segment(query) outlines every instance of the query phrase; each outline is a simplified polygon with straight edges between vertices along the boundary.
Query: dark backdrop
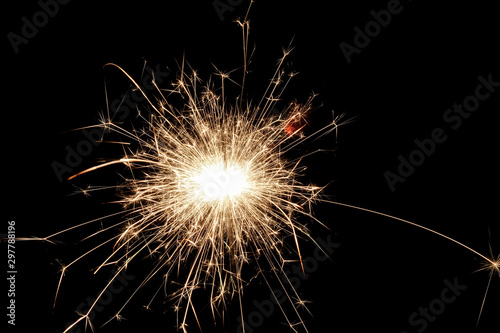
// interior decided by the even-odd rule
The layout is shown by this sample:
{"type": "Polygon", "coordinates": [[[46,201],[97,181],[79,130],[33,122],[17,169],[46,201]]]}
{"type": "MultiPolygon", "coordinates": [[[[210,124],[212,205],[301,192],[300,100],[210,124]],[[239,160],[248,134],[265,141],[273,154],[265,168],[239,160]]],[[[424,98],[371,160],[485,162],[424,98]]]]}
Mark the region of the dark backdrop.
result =
{"type": "MultiPolygon", "coordinates": [[[[286,66],[300,72],[282,98],[304,102],[311,93],[318,93],[310,120],[311,130],[325,125],[333,111],[355,120],[339,129],[337,141],[332,135],[300,148],[305,152],[328,149],[307,159],[306,180],[321,185],[330,184],[325,192],[331,199],[408,219],[454,238],[489,257],[491,241],[494,254],[498,255],[500,238],[497,220],[499,91],[492,92],[467,119],[446,121],[442,118],[455,103],[473,102],[480,77],[500,82],[498,41],[499,23],[493,4],[471,1],[445,3],[406,0],[397,5],[391,1],[346,1],[324,2],[256,1],[250,12],[251,29],[250,44],[255,49],[247,93],[250,98],[259,98],[284,47],[295,46],[286,66]],[[397,174],[400,161],[418,155],[416,140],[427,142],[436,127],[443,130],[447,138],[425,160],[391,189],[385,177],[387,171],[397,174]],[[371,29],[369,40],[359,36],[358,30],[371,29]],[[371,23],[378,15],[386,27],[371,23]],[[389,7],[393,12],[390,20],[382,13],[389,7]],[[347,58],[342,49],[347,47],[352,51],[347,58]]],[[[74,181],[59,181],[53,167],[54,161],[64,163],[67,146],[76,147],[86,136],[73,129],[94,124],[106,106],[105,81],[110,102],[127,93],[128,81],[114,69],[102,67],[109,62],[117,63],[137,79],[145,63],[152,68],[169,68],[172,74],[163,80],[166,87],[175,76],[178,62],[183,56],[206,77],[216,67],[226,71],[242,65],[241,32],[234,20],[245,15],[248,1],[105,1],[73,1],[48,8],[53,17],[38,15],[42,5],[33,0],[6,5],[4,40],[3,169],[4,189],[2,233],[7,233],[7,220],[15,220],[17,237],[42,236],[119,210],[119,206],[101,203],[113,200],[113,193],[96,194],[89,198],[71,195],[78,186],[115,184],[120,180],[111,172],[98,172],[74,181]],[[13,32],[21,37],[25,23],[34,21],[33,14],[39,21],[38,32],[25,28],[28,39],[11,41],[13,32]]],[[[309,312],[298,310],[310,332],[474,332],[489,277],[487,272],[475,272],[484,263],[479,256],[444,238],[391,219],[320,202],[313,211],[331,230],[312,224],[313,235],[340,245],[331,255],[331,261],[322,261],[301,281],[297,291],[308,302],[309,312]],[[440,309],[445,280],[464,286],[457,297],[440,309]],[[412,325],[408,318],[431,304],[439,314],[412,325]]],[[[17,242],[16,333],[29,326],[39,332],[60,332],[68,322],[77,318],[74,310],[89,297],[95,297],[108,276],[104,273],[95,277],[91,271],[107,252],[101,252],[74,266],[66,275],[55,310],[51,307],[58,280],[59,260],[67,264],[86,249],[77,241],[95,229],[89,228],[56,238],[58,244],[31,241],[17,242]]],[[[132,300],[124,312],[125,320],[100,327],[126,298],[127,290],[113,296],[110,305],[97,314],[94,321],[96,332],[176,332],[171,303],[156,300],[150,312],[141,310],[157,287],[153,284],[132,300]]],[[[290,332],[279,309],[262,308],[271,293],[262,279],[256,279],[244,292],[245,319],[254,322],[247,332],[290,332]]],[[[200,315],[204,332],[238,332],[239,305],[236,299],[229,304],[224,325],[219,317],[215,327],[206,308],[200,315]]],[[[494,325],[500,306],[498,276],[493,279],[477,332],[496,332],[494,325]]],[[[100,144],[73,169],[82,170],[117,152],[100,144]]],[[[132,266],[130,287],[138,283],[148,263],[132,266]]],[[[314,246],[303,244],[304,257],[313,257],[314,246]]],[[[198,332],[196,321],[191,317],[190,328],[198,332]]]]}

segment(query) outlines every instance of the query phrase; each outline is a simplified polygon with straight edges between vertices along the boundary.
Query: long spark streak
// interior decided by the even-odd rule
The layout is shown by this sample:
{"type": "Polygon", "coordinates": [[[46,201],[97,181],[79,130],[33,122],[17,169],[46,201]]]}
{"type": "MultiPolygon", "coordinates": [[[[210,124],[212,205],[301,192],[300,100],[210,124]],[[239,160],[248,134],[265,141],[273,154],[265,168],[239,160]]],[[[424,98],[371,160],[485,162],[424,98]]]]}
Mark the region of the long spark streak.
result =
{"type": "MultiPolygon", "coordinates": [[[[307,209],[318,197],[322,187],[301,184],[298,180],[303,167],[299,166],[300,158],[296,161],[285,159],[285,154],[305,139],[286,130],[297,118],[306,115],[311,108],[311,99],[303,105],[291,103],[288,110],[278,117],[269,114],[278,100],[288,81],[280,68],[290,51],[285,51],[261,105],[243,105],[240,99],[234,106],[226,102],[223,84],[220,96],[208,85],[200,92],[194,88],[199,80],[195,73],[189,77],[182,71],[170,94],[175,93],[185,100],[185,105],[178,109],[173,108],[158,88],[158,102],[155,106],[138,84],[121,68],[112,64],[125,74],[142,93],[155,112],[148,119],[143,118],[147,127],[141,131],[128,131],[109,120],[103,120],[101,126],[125,136],[137,145],[137,150],[133,151],[129,143],[124,157],[94,166],[71,176],[69,180],[101,168],[122,164],[142,176],[126,179],[120,202],[133,218],[131,223],[116,239],[113,251],[95,271],[112,261],[121,263],[118,272],[122,271],[131,260],[144,251],[161,256],[153,272],[164,271],[165,281],[173,279],[173,267],[186,267],[187,276],[174,296],[176,307],[185,309],[179,325],[185,332],[189,313],[198,321],[192,294],[201,284],[210,286],[210,303],[214,314],[217,307],[236,295],[241,298],[241,291],[244,284],[243,269],[250,261],[258,261],[261,256],[266,259],[272,270],[279,270],[284,260],[282,253],[285,247],[284,239],[291,236],[301,264],[299,237],[311,238],[306,228],[296,216],[311,216],[307,209]]],[[[312,136],[317,137],[338,128],[338,117],[312,136]]],[[[80,256],[77,260],[91,253],[93,249],[80,256]]],[[[82,317],[88,318],[93,307],[82,317]]],[[[223,82],[228,76],[220,75],[223,82]]],[[[141,285],[151,278],[151,273],[141,285]]]]}
{"type": "Polygon", "coordinates": [[[475,254],[479,256],[483,259],[488,262],[489,265],[496,267],[498,263],[468,246],[450,237],[429,228],[407,220],[387,214],[380,212],[357,206],[333,201],[325,200],[321,200],[324,202],[333,204],[358,210],[385,217],[402,222],[422,229],[437,235],[455,243],[475,254]]]}
{"type": "MultiPolygon", "coordinates": [[[[118,266],[114,275],[89,309],[63,332],[67,332],[83,320],[92,327],[89,316],[100,298],[118,275],[125,270],[130,262],[143,253],[158,257],[153,268],[128,299],[113,317],[119,319],[124,308],[141,287],[157,275],[163,275],[163,286],[180,278],[178,273],[182,268],[185,273],[178,290],[171,295],[177,314],[178,327],[186,333],[188,318],[191,314],[201,327],[192,294],[201,287],[209,289],[209,300],[214,318],[218,308],[224,309],[227,299],[238,298],[243,317],[242,289],[246,282],[244,268],[253,266],[258,275],[264,272],[261,264],[265,263],[276,276],[280,284],[285,287],[278,275],[283,272],[286,250],[294,250],[304,271],[298,238],[305,238],[316,244],[303,222],[303,217],[320,223],[310,212],[311,204],[318,202],[330,203],[359,210],[397,220],[433,233],[459,245],[484,259],[492,272],[500,270],[499,263],[452,238],[416,223],[376,211],[320,198],[323,187],[301,184],[299,180],[304,168],[299,164],[306,154],[297,159],[289,159],[286,154],[303,142],[315,140],[338,129],[341,117],[334,117],[328,125],[307,136],[301,135],[303,126],[296,126],[298,119],[303,119],[311,109],[313,96],[304,104],[290,103],[287,110],[275,117],[271,113],[294,73],[286,75],[282,68],[291,48],[284,50],[270,83],[258,104],[243,103],[243,98],[248,59],[248,40],[249,22],[239,22],[243,32],[244,65],[240,96],[231,104],[225,95],[225,79],[233,83],[228,74],[218,71],[221,82],[219,90],[211,84],[199,85],[201,81],[195,71],[187,75],[183,58],[179,76],[172,89],[162,90],[152,81],[156,89],[155,102],[124,69],[114,64],[105,64],[121,71],[145,98],[148,106],[155,111],[148,117],[141,117],[146,126],[141,130],[128,130],[114,123],[108,114],[98,126],[127,138],[129,142],[119,141],[124,150],[124,156],[92,167],[72,175],[69,180],[96,170],[121,164],[129,169],[131,176],[117,188],[121,195],[122,213],[127,214],[127,220],[96,232],[87,238],[115,229],[121,224],[130,221],[120,234],[114,236],[83,254],[62,269],[56,293],[57,298],[64,274],[68,268],[82,258],[114,240],[113,250],[96,269],[95,274],[104,266],[115,262],[118,266]],[[180,98],[183,102],[177,107],[173,107],[165,95],[165,91],[180,98]],[[288,249],[286,238],[295,244],[288,249]]],[[[288,299],[292,304],[295,297],[299,306],[306,306],[295,291],[283,288],[288,299]]],[[[43,238],[47,241],[62,233],[99,220],[93,220],[43,238]]],[[[295,314],[303,328],[308,331],[295,305],[295,314]]],[[[285,318],[291,329],[297,332],[295,326],[284,312],[285,318]]],[[[263,274],[266,284],[270,285],[269,279],[263,274]]],[[[159,292],[160,287],[149,304],[159,292]]]]}

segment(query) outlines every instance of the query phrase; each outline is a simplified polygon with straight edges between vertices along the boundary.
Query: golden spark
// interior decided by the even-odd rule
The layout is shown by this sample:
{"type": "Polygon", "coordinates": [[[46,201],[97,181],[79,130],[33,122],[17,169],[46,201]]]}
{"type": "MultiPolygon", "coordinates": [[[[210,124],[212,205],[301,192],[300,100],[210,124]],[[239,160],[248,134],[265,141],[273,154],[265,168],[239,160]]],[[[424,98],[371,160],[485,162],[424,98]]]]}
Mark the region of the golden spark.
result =
{"type": "MultiPolygon", "coordinates": [[[[300,216],[311,218],[310,207],[317,199],[323,187],[303,184],[299,181],[304,168],[300,164],[301,159],[288,159],[285,154],[303,141],[325,135],[338,128],[340,117],[334,117],[329,124],[310,136],[301,135],[304,125],[303,118],[310,112],[314,95],[303,104],[290,103],[287,109],[278,115],[271,113],[293,74],[284,73],[282,67],[290,49],[284,51],[264,98],[257,104],[243,103],[243,96],[239,96],[234,103],[229,103],[225,97],[226,81],[230,80],[228,74],[219,72],[220,88],[216,89],[211,83],[203,84],[195,71],[187,75],[183,61],[178,79],[170,90],[163,90],[157,87],[156,103],[123,69],[114,64],[107,64],[121,70],[144,96],[153,112],[149,117],[141,117],[146,125],[142,130],[129,131],[113,122],[111,117],[102,117],[100,127],[118,133],[130,140],[124,147],[125,155],[118,159],[100,164],[73,175],[70,179],[95,170],[117,164],[128,166],[131,175],[118,188],[121,194],[120,202],[123,206],[129,222],[114,242],[113,252],[101,263],[96,272],[106,265],[115,263],[119,265],[115,277],[136,257],[143,253],[158,254],[157,264],[146,278],[143,284],[161,272],[165,282],[174,280],[179,266],[185,268],[187,273],[178,290],[172,297],[180,319],[179,327],[186,331],[188,313],[197,316],[192,294],[201,286],[209,286],[211,311],[224,307],[227,299],[241,294],[245,281],[242,275],[243,266],[262,257],[276,274],[283,268],[285,241],[289,236],[301,261],[299,238],[311,238],[300,216]],[[184,103],[176,108],[169,101],[168,96],[178,96],[184,103]]],[[[88,313],[81,314],[79,321],[87,321],[92,307],[88,313]]],[[[299,297],[293,292],[288,296],[291,302],[299,297]]],[[[92,189],[85,188],[82,192],[87,196],[92,189]]],[[[105,228],[90,236],[90,238],[109,229],[105,228]]],[[[248,31],[248,21],[240,25],[248,31]]],[[[63,267],[61,277],[69,266],[63,267]]],[[[122,307],[115,316],[120,316],[122,307]]]]}
{"type": "MultiPolygon", "coordinates": [[[[56,298],[66,270],[84,257],[106,245],[113,245],[112,251],[94,272],[108,265],[117,265],[117,270],[88,311],[65,330],[69,331],[82,320],[91,327],[89,316],[104,292],[132,260],[145,254],[156,257],[154,266],[137,289],[110,320],[123,318],[121,312],[142,286],[155,276],[162,276],[163,286],[175,280],[179,285],[178,290],[171,295],[178,318],[178,326],[186,333],[189,315],[198,320],[192,294],[201,287],[209,291],[209,303],[214,314],[225,307],[227,299],[238,298],[242,317],[243,311],[241,304],[243,286],[247,283],[243,274],[243,267],[253,266],[261,274],[260,261],[265,261],[280,282],[286,250],[293,250],[302,264],[299,239],[304,238],[315,243],[303,222],[313,220],[321,224],[311,213],[311,204],[321,201],[380,215],[421,228],[445,238],[482,257],[491,273],[499,273],[500,259],[493,260],[449,237],[415,223],[365,208],[324,200],[319,197],[324,188],[299,182],[304,169],[299,159],[290,158],[287,154],[303,142],[337,131],[341,117],[333,117],[330,123],[311,135],[304,135],[307,114],[312,110],[313,95],[303,104],[293,102],[279,115],[272,112],[294,74],[286,74],[282,65],[292,49],[286,49],[262,98],[256,104],[244,100],[245,77],[249,60],[247,55],[249,23],[246,19],[239,23],[243,32],[244,63],[240,94],[232,101],[226,97],[226,82],[235,83],[226,72],[217,72],[220,82],[216,88],[211,80],[204,84],[195,71],[186,70],[183,60],[178,77],[171,89],[160,89],[153,80],[156,90],[154,97],[146,93],[129,74],[115,64],[106,64],[122,71],[144,97],[152,113],[148,116],[140,116],[146,126],[138,130],[128,130],[113,120],[109,113],[102,116],[100,124],[95,126],[117,133],[127,140],[114,143],[123,146],[124,155],[118,159],[105,162],[75,174],[70,179],[105,167],[122,164],[130,170],[123,184],[117,186],[123,210],[109,216],[125,215],[126,219],[112,226],[104,227],[85,238],[85,240],[120,227],[121,232],[88,251],[67,265],[62,265],[56,298]],[[176,281],[180,268],[185,270],[182,281],[176,281]],[[287,237],[295,245],[287,249],[287,237]],[[172,98],[182,103],[171,103],[172,98]]],[[[299,324],[307,330],[297,308],[307,306],[293,288],[285,292],[294,309],[299,324]]],[[[61,233],[104,220],[100,218],[67,229],[44,238],[48,241],[61,233]]],[[[89,187],[81,190],[84,195],[110,187],[89,187]]],[[[295,332],[297,324],[283,311],[288,324],[295,332]]]]}

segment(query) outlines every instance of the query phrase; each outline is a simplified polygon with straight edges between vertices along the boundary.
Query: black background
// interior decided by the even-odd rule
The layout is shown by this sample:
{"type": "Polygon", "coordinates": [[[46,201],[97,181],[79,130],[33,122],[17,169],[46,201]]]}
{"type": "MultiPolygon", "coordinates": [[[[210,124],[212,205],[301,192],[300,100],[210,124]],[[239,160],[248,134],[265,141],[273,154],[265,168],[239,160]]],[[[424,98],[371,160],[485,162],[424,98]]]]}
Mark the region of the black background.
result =
{"type": "MultiPolygon", "coordinates": [[[[300,72],[283,97],[303,101],[314,91],[316,111],[311,117],[311,128],[324,126],[332,110],[356,121],[340,128],[337,142],[332,135],[300,150],[336,149],[307,159],[309,181],[322,185],[332,182],[325,192],[335,200],[387,213],[433,228],[468,245],[488,256],[490,239],[497,254],[500,240],[497,220],[499,91],[492,95],[454,132],[442,120],[443,112],[474,92],[479,74],[500,81],[498,41],[499,21],[492,4],[473,1],[442,3],[423,1],[402,2],[403,10],[348,64],[339,47],[340,42],[353,43],[355,25],[361,28],[372,19],[370,12],[387,8],[387,1],[346,1],[322,2],[258,1],[252,6],[250,44],[255,48],[248,97],[259,98],[283,49],[291,43],[295,48],[286,66],[300,72]],[[399,155],[406,156],[415,149],[414,140],[428,138],[435,127],[445,128],[449,138],[392,193],[382,175],[388,170],[396,172],[399,155]]],[[[118,98],[129,87],[125,77],[102,65],[112,61],[138,78],[145,61],[153,68],[158,64],[175,72],[182,55],[205,76],[213,70],[212,64],[225,71],[242,65],[241,32],[234,20],[245,15],[249,3],[245,1],[219,16],[211,1],[129,1],[74,1],[60,6],[59,11],[16,55],[5,36],[3,132],[4,234],[9,220],[16,220],[17,237],[44,236],[118,210],[119,206],[101,204],[114,198],[110,192],[86,198],[72,195],[76,186],[115,184],[119,179],[107,171],[72,181],[59,182],[50,164],[54,161],[64,162],[66,145],[75,147],[84,136],[73,129],[97,123],[99,111],[106,107],[104,80],[111,100],[118,98]]],[[[308,301],[311,314],[301,312],[309,332],[417,332],[407,321],[411,314],[440,296],[445,278],[469,286],[424,332],[474,332],[488,279],[486,271],[475,273],[482,263],[479,256],[447,240],[420,229],[368,213],[321,203],[315,207],[316,216],[332,230],[311,226],[313,234],[332,238],[341,245],[329,262],[322,262],[297,291],[308,301]]],[[[88,297],[97,295],[107,275],[94,276],[90,271],[106,254],[105,250],[75,266],[67,273],[55,311],[51,306],[58,278],[58,259],[67,264],[87,248],[73,243],[95,229],[58,236],[59,245],[36,242],[17,242],[17,332],[28,326],[39,332],[61,332],[67,322],[77,318],[73,310],[88,297]]],[[[140,310],[157,288],[150,286],[129,304],[123,314],[127,320],[100,327],[125,299],[127,292],[114,298],[109,309],[97,315],[95,322],[97,332],[176,332],[171,303],[155,302],[151,313],[140,310]]],[[[498,277],[493,280],[477,332],[494,332],[500,306],[498,277]]],[[[41,8],[35,1],[26,1],[3,12],[7,31],[20,34],[23,15],[29,18],[41,8]]],[[[237,332],[238,301],[229,304],[224,325],[219,317],[216,328],[206,309],[202,311],[203,332],[237,332]]],[[[245,290],[245,313],[256,310],[252,302],[268,299],[270,290],[258,278],[245,290]]],[[[255,332],[289,332],[278,309],[255,332]]],[[[80,171],[115,152],[101,144],[77,167],[80,171]]],[[[303,253],[313,254],[313,247],[304,243],[303,253]]],[[[141,277],[141,266],[129,273],[141,277]]],[[[195,319],[190,319],[192,331],[198,331],[195,319]]]]}

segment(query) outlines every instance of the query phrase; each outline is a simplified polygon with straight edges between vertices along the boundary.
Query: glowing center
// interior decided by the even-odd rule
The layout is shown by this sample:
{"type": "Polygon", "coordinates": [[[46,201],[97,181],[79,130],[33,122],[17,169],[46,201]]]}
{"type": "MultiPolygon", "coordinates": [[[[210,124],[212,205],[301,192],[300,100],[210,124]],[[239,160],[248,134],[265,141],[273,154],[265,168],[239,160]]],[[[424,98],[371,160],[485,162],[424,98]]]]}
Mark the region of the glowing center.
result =
{"type": "Polygon", "coordinates": [[[201,173],[196,177],[196,181],[199,186],[199,190],[205,199],[212,200],[222,199],[228,197],[234,197],[240,194],[248,186],[246,173],[241,168],[234,166],[212,165],[203,169],[201,173]]]}

